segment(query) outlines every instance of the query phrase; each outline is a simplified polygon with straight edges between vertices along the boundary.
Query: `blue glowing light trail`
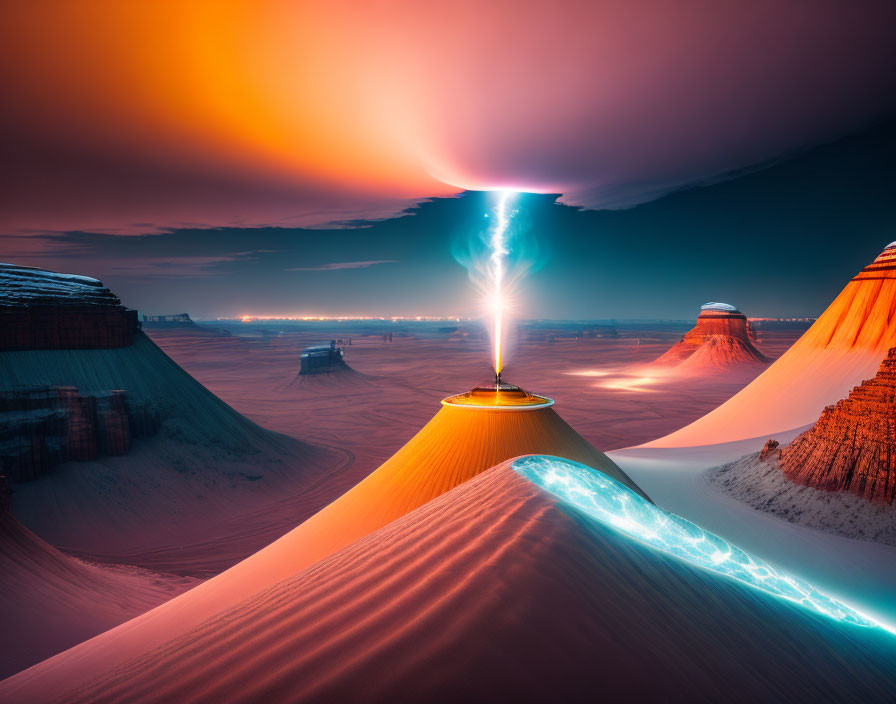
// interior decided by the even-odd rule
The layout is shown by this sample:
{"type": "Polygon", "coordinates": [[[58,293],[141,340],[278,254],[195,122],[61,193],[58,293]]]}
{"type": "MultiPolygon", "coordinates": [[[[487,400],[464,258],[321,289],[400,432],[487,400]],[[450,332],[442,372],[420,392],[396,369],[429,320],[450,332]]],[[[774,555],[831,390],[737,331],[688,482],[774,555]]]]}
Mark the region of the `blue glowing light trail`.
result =
{"type": "Polygon", "coordinates": [[[508,210],[507,205],[509,198],[514,194],[510,191],[502,191],[499,196],[495,224],[491,231],[489,242],[491,252],[489,260],[489,272],[492,288],[490,304],[493,314],[494,361],[495,374],[499,376],[503,367],[503,324],[504,312],[507,306],[505,298],[504,283],[506,266],[505,259],[509,253],[507,235],[511,214],[508,210]]]}
{"type": "Polygon", "coordinates": [[[678,516],[664,511],[605,474],[576,462],[551,456],[528,456],[515,461],[511,468],[537,485],[601,523],[650,547],[694,565],[732,579],[840,622],[866,627],[884,627],[860,614],[845,604],[823,594],[809,584],[747,553],[717,536],[678,516]]]}

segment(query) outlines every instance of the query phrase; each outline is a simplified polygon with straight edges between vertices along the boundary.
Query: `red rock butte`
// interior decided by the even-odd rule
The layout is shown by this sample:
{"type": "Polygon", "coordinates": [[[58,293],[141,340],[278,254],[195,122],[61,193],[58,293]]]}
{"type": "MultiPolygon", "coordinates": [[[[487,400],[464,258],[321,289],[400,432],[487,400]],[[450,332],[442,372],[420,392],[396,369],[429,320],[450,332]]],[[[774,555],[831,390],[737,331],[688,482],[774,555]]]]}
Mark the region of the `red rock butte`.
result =
{"type": "Polygon", "coordinates": [[[682,429],[644,445],[648,447],[680,447],[704,445],[771,436],[814,423],[825,407],[845,397],[853,387],[874,375],[888,350],[896,345],[896,242],[893,242],[870,264],[854,277],[806,333],[788,350],[757,378],[721,406],[682,429]]]}
{"type": "Polygon", "coordinates": [[[675,373],[699,375],[723,372],[742,365],[762,365],[771,361],[754,346],[746,316],[735,307],[725,303],[709,302],[702,306],[694,328],[687,332],[674,346],[653,362],[651,366],[674,368],[675,373]]]}
{"type": "Polygon", "coordinates": [[[797,483],[828,491],[846,491],[875,502],[892,504],[896,498],[896,348],[892,348],[875,376],[853,389],[847,398],[825,409],[813,427],[796,438],[781,454],[781,466],[786,475],[797,483]]]}

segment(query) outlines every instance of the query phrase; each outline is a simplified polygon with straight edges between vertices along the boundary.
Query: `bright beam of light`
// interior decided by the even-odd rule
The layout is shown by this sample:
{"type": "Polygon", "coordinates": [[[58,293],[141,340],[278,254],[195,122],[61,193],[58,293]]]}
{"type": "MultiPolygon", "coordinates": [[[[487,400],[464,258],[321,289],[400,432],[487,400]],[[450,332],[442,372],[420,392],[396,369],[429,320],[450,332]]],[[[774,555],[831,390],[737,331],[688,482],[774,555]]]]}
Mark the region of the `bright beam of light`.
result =
{"type": "Polygon", "coordinates": [[[507,205],[509,198],[513,196],[513,191],[501,191],[496,212],[496,220],[489,239],[491,253],[489,260],[489,273],[492,286],[491,299],[491,306],[493,314],[494,366],[496,375],[501,373],[503,366],[503,324],[504,312],[507,307],[504,292],[504,281],[506,270],[506,257],[509,253],[507,238],[507,232],[512,215],[512,211],[508,211],[507,205]]]}

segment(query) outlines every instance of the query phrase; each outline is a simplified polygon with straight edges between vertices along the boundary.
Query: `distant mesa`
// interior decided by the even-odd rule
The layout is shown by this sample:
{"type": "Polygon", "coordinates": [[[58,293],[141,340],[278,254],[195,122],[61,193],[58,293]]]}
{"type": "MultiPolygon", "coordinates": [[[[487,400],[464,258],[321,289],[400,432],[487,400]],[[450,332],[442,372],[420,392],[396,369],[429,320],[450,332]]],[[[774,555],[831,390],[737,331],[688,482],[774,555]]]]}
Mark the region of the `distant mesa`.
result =
{"type": "Polygon", "coordinates": [[[182,313],[178,314],[152,315],[142,315],[143,328],[151,329],[167,329],[171,328],[175,329],[180,328],[198,329],[199,326],[191,319],[188,313],[182,313]]]}
{"type": "Polygon", "coordinates": [[[825,407],[845,397],[853,387],[874,375],[887,351],[896,345],[896,242],[889,244],[878,257],[855,276],[805,334],[762,374],[721,406],[681,430],[646,444],[650,447],[676,447],[712,444],[747,439],[766,438],[814,423],[825,407]]]}
{"type": "Polygon", "coordinates": [[[97,279],[11,264],[0,264],[0,350],[117,348],[130,345],[139,327],[137,311],[124,308],[117,297],[97,279]]]}
{"type": "Polygon", "coordinates": [[[195,323],[190,317],[188,313],[182,313],[178,314],[156,315],[143,315],[143,324],[147,325],[163,327],[170,326],[188,326],[195,327],[195,323]]]}
{"type": "Polygon", "coordinates": [[[143,314],[142,319],[142,328],[151,331],[184,331],[205,336],[227,337],[232,336],[230,332],[224,329],[210,327],[203,325],[197,325],[190,317],[188,313],[152,315],[143,314]]]}
{"type": "Polygon", "coordinates": [[[799,436],[781,452],[781,468],[790,479],[800,484],[827,491],[846,491],[873,502],[892,505],[896,499],[896,348],[892,348],[882,363],[877,375],[853,389],[848,397],[825,409],[814,426],[799,436]]]}
{"type": "Polygon", "coordinates": [[[718,302],[710,302],[701,306],[695,327],[686,333],[682,339],[649,366],[674,369],[675,374],[702,375],[723,373],[737,367],[750,366],[754,367],[764,365],[771,361],[754,346],[752,331],[745,315],[732,305],[718,302]]]}

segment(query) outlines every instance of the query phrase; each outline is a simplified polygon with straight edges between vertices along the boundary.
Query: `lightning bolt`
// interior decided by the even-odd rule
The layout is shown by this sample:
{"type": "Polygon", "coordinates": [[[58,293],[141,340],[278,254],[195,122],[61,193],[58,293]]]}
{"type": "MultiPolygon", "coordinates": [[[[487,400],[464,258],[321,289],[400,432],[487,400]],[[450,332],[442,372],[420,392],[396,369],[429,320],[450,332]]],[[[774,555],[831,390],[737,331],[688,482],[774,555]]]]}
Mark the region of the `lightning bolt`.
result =
{"type": "Polygon", "coordinates": [[[506,269],[506,258],[509,253],[507,238],[507,232],[513,212],[508,210],[508,201],[513,195],[513,191],[501,191],[498,202],[495,223],[489,240],[490,244],[489,273],[492,286],[490,305],[493,315],[494,365],[496,376],[501,374],[503,366],[503,331],[504,313],[507,307],[504,290],[504,284],[506,269]]]}

